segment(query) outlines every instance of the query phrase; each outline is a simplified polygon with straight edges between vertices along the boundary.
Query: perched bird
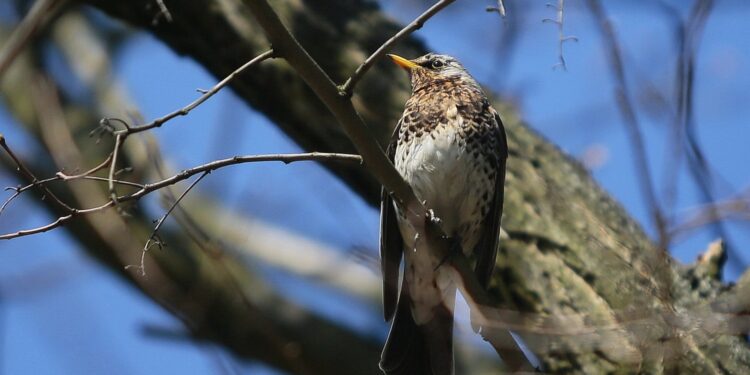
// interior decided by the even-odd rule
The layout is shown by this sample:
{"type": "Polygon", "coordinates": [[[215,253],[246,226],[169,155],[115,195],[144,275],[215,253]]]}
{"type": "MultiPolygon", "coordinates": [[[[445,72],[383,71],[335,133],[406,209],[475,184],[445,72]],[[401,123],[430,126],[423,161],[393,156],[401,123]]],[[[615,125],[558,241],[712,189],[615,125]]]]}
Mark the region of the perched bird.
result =
{"type": "MultiPolygon", "coordinates": [[[[443,229],[461,251],[476,258],[476,277],[486,289],[495,263],[502,209],[507,149],[506,137],[500,118],[475,80],[455,58],[446,55],[428,54],[411,61],[396,55],[388,55],[397,64],[408,71],[411,80],[412,94],[398,123],[388,149],[388,155],[398,171],[413,189],[416,195],[440,220],[443,229]]],[[[387,374],[453,374],[453,311],[456,289],[445,269],[440,267],[443,260],[428,251],[416,251],[416,231],[408,223],[388,193],[383,191],[381,206],[381,233],[380,246],[384,288],[384,311],[386,320],[394,319],[379,366],[387,374]],[[405,263],[403,280],[399,291],[399,274],[402,255],[405,263]]]]}

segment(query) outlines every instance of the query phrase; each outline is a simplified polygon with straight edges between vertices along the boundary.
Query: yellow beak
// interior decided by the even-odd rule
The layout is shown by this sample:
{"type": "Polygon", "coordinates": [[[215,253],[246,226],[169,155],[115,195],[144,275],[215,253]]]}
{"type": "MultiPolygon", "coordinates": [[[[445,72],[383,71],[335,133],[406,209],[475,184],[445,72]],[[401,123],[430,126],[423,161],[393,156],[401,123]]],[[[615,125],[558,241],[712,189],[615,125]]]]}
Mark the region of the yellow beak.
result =
{"type": "Polygon", "coordinates": [[[419,67],[419,65],[409,60],[394,54],[387,54],[388,57],[391,58],[394,63],[407,70],[410,70],[414,68],[419,67]]]}

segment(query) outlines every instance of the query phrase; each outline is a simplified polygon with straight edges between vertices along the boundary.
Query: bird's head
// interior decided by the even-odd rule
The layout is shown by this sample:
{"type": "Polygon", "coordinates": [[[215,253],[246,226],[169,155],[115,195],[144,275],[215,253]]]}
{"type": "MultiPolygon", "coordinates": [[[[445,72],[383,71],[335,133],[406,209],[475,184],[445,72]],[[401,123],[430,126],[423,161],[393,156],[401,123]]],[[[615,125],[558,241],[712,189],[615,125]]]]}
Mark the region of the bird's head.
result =
{"type": "Polygon", "coordinates": [[[429,53],[415,59],[411,60],[392,54],[388,55],[394,63],[408,71],[410,76],[413,90],[416,90],[427,85],[449,81],[464,83],[469,85],[478,86],[476,82],[456,58],[446,55],[429,53]]]}

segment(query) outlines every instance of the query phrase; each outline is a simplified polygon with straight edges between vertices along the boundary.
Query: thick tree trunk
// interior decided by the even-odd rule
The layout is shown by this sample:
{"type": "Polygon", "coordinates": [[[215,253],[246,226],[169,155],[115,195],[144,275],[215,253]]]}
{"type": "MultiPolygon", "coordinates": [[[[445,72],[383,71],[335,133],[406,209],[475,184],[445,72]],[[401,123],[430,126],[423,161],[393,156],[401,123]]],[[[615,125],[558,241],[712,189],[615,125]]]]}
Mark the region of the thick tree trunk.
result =
{"type": "MultiPolygon", "coordinates": [[[[602,191],[579,165],[521,123],[511,108],[496,102],[506,125],[510,149],[503,226],[509,237],[504,239],[490,290],[507,311],[518,311],[523,314],[507,314],[531,349],[538,355],[545,369],[551,372],[601,373],[606,371],[660,373],[747,373],[750,369],[750,349],[735,325],[744,321],[721,321],[749,311],[750,278],[746,275],[735,288],[723,286],[717,277],[721,257],[714,257],[685,270],[655,246],[621,207],[602,191]]],[[[85,2],[135,26],[148,30],[176,51],[194,59],[220,78],[269,47],[261,30],[239,0],[164,1],[172,16],[172,22],[156,17],[158,10],[153,0],[110,1],[90,0],[85,2]]],[[[359,63],[400,28],[382,14],[375,4],[362,0],[340,1],[327,0],[277,1],[272,4],[301,43],[335,80],[342,83],[359,63]]],[[[348,152],[354,149],[325,108],[284,61],[272,61],[244,74],[232,87],[240,97],[270,118],[306,150],[348,152]]],[[[378,64],[359,85],[353,99],[359,111],[384,144],[408,94],[408,83],[388,65],[378,64]]],[[[363,168],[337,165],[330,167],[369,203],[377,203],[379,187],[363,168]]],[[[411,57],[425,52],[423,45],[413,38],[400,45],[397,52],[411,57]]]]}

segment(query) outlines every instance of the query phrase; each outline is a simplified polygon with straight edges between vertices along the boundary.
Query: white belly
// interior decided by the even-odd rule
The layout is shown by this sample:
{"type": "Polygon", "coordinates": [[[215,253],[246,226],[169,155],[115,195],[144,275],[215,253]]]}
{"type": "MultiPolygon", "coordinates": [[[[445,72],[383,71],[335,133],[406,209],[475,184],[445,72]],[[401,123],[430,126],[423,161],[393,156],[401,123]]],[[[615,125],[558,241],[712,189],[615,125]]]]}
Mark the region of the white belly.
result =
{"type": "MultiPolygon", "coordinates": [[[[465,142],[458,142],[458,127],[441,125],[429,134],[425,134],[409,143],[397,147],[394,160],[396,168],[413,189],[417,197],[426,204],[427,208],[433,209],[435,213],[442,221],[442,227],[448,236],[460,236],[464,253],[470,252],[476,244],[479,236],[481,220],[481,200],[486,191],[492,191],[494,184],[483,170],[484,156],[480,153],[473,155],[465,151],[465,142]]],[[[413,241],[413,234],[404,232],[402,227],[402,234],[407,246],[413,241]]]]}

